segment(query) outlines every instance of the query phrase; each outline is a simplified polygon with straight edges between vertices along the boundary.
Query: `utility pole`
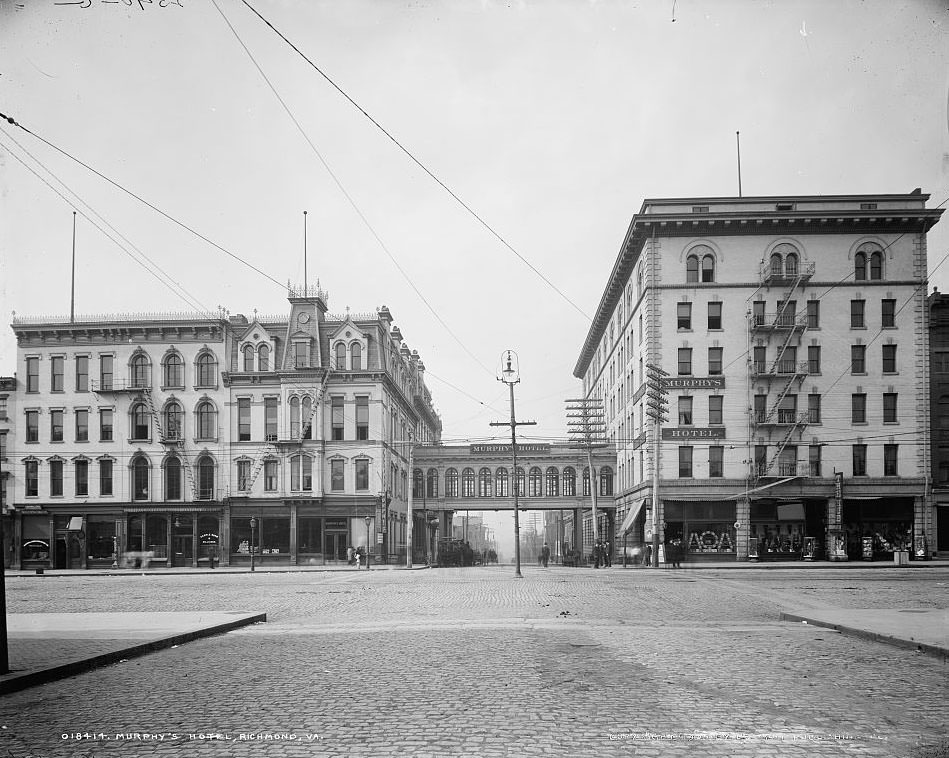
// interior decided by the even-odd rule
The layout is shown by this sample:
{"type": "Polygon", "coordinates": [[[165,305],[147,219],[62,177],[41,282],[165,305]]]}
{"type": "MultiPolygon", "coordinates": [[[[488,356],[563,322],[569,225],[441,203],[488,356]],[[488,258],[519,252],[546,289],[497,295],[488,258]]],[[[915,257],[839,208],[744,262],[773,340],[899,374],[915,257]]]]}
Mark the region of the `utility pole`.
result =
{"type": "Polygon", "coordinates": [[[511,485],[513,493],[514,519],[515,577],[522,578],[520,566],[520,537],[518,503],[517,447],[516,438],[516,426],[536,425],[535,421],[516,421],[515,414],[514,385],[520,382],[517,356],[513,351],[507,350],[502,355],[502,362],[498,377],[499,381],[508,385],[510,393],[510,422],[491,422],[489,426],[510,426],[511,431],[513,466],[511,485]]]}
{"type": "Polygon", "coordinates": [[[670,375],[654,364],[648,363],[646,367],[647,379],[647,389],[646,414],[654,420],[653,506],[652,566],[658,568],[659,562],[660,529],[664,529],[664,515],[661,501],[659,497],[660,469],[660,451],[661,429],[662,423],[668,420],[668,408],[667,391],[665,387],[665,378],[670,375]]]}
{"type": "Polygon", "coordinates": [[[406,566],[409,570],[413,568],[413,541],[414,537],[413,520],[413,499],[415,483],[415,479],[413,465],[413,460],[414,446],[411,433],[410,434],[409,441],[408,460],[409,482],[407,497],[407,532],[406,541],[407,549],[406,566]]]}
{"type": "MultiPolygon", "coordinates": [[[[567,427],[572,446],[585,451],[590,478],[590,489],[592,510],[594,546],[598,542],[597,479],[592,457],[593,449],[607,446],[606,436],[605,413],[602,398],[567,399],[567,427]]],[[[578,546],[582,551],[582,545],[578,546]]]]}

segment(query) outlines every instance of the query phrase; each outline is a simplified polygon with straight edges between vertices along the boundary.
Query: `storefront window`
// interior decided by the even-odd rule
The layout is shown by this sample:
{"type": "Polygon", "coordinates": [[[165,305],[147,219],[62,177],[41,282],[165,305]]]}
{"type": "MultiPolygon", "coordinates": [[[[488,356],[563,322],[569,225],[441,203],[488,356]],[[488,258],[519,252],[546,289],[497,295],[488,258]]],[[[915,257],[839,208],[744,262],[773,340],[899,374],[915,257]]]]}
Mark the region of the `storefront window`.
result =
{"type": "Polygon", "coordinates": [[[168,521],[166,517],[162,516],[152,515],[147,518],[145,525],[145,532],[143,541],[145,546],[144,550],[154,552],[154,559],[166,559],[168,555],[168,521]]]}
{"type": "Polygon", "coordinates": [[[50,556],[50,525],[48,516],[24,516],[22,523],[22,533],[21,558],[23,562],[34,561],[48,561],[50,556]]]}
{"type": "Polygon", "coordinates": [[[297,525],[297,534],[298,542],[297,547],[298,553],[307,554],[320,553],[322,542],[322,522],[320,518],[312,517],[299,517],[297,525]]]}
{"type": "Polygon", "coordinates": [[[219,547],[219,523],[217,517],[201,516],[198,520],[198,535],[199,559],[206,559],[213,555],[215,558],[219,558],[218,545],[219,547]]]}
{"type": "MultiPolygon", "coordinates": [[[[253,537],[253,543],[256,547],[256,555],[280,555],[289,556],[290,548],[290,517],[264,516],[256,518],[256,526],[253,537]]],[[[231,524],[231,549],[233,553],[250,555],[251,536],[250,517],[232,517],[231,524]]]]}
{"type": "Polygon", "coordinates": [[[89,560],[114,560],[114,554],[115,522],[114,517],[105,517],[89,516],[87,527],[88,531],[87,548],[89,560]]]}

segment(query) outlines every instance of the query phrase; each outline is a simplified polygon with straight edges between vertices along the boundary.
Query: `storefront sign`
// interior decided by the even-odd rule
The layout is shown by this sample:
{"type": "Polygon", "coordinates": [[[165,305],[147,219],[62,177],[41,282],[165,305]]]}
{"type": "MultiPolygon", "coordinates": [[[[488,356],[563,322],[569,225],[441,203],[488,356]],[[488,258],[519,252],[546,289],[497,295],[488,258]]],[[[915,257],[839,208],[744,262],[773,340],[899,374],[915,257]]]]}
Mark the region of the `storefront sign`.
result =
{"type": "Polygon", "coordinates": [[[326,530],[347,531],[347,523],[346,519],[325,519],[325,526],[326,530]]]}
{"type": "Polygon", "coordinates": [[[213,533],[206,533],[199,536],[199,541],[202,546],[218,545],[218,535],[213,533]]]}
{"type": "Polygon", "coordinates": [[[681,427],[677,428],[662,428],[662,439],[724,439],[726,436],[726,431],[724,427],[705,428],[689,427],[681,427]]]}
{"type": "Polygon", "coordinates": [[[662,379],[662,386],[667,389],[721,389],[725,388],[725,380],[724,376],[717,376],[715,377],[700,378],[692,377],[670,377],[662,379]]]}
{"type": "MultiPolygon", "coordinates": [[[[503,454],[508,455],[512,454],[512,445],[508,444],[474,444],[470,446],[470,454],[503,454]]],[[[551,446],[547,443],[529,443],[527,444],[517,444],[518,453],[536,453],[549,454],[551,446]]]]}

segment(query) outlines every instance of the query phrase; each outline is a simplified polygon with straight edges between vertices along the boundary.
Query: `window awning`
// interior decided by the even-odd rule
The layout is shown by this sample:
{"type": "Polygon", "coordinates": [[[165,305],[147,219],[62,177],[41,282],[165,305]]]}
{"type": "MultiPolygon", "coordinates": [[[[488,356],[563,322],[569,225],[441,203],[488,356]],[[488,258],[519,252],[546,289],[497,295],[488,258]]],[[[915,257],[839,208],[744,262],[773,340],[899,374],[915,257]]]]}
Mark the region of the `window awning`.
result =
{"type": "Polygon", "coordinates": [[[646,498],[639,502],[639,503],[628,510],[621,527],[621,533],[627,532],[632,526],[641,510],[650,499],[646,498]]]}

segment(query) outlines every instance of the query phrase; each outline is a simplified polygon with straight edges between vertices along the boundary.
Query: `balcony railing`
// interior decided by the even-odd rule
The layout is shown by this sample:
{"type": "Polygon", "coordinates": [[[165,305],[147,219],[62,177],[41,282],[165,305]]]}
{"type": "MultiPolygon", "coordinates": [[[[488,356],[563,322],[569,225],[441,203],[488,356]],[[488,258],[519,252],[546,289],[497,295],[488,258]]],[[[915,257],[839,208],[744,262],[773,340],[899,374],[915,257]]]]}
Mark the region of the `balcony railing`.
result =
{"type": "Polygon", "coordinates": [[[152,388],[149,380],[145,378],[128,380],[124,379],[100,380],[90,380],[90,386],[93,392],[122,391],[139,391],[152,388]]]}
{"type": "Polygon", "coordinates": [[[749,318],[750,326],[753,330],[760,329],[801,329],[806,328],[809,324],[809,316],[807,312],[803,310],[802,311],[779,313],[760,313],[752,314],[749,318]]]}
{"type": "Polygon", "coordinates": [[[789,281],[800,277],[807,279],[813,276],[816,270],[815,262],[799,261],[790,265],[785,264],[779,266],[768,261],[761,264],[759,271],[760,282],[789,281]]]}
{"type": "Polygon", "coordinates": [[[780,376],[808,375],[810,365],[808,361],[797,361],[789,359],[783,359],[776,362],[768,362],[754,361],[752,364],[752,374],[758,376],[765,376],[769,375],[780,376]]]}

